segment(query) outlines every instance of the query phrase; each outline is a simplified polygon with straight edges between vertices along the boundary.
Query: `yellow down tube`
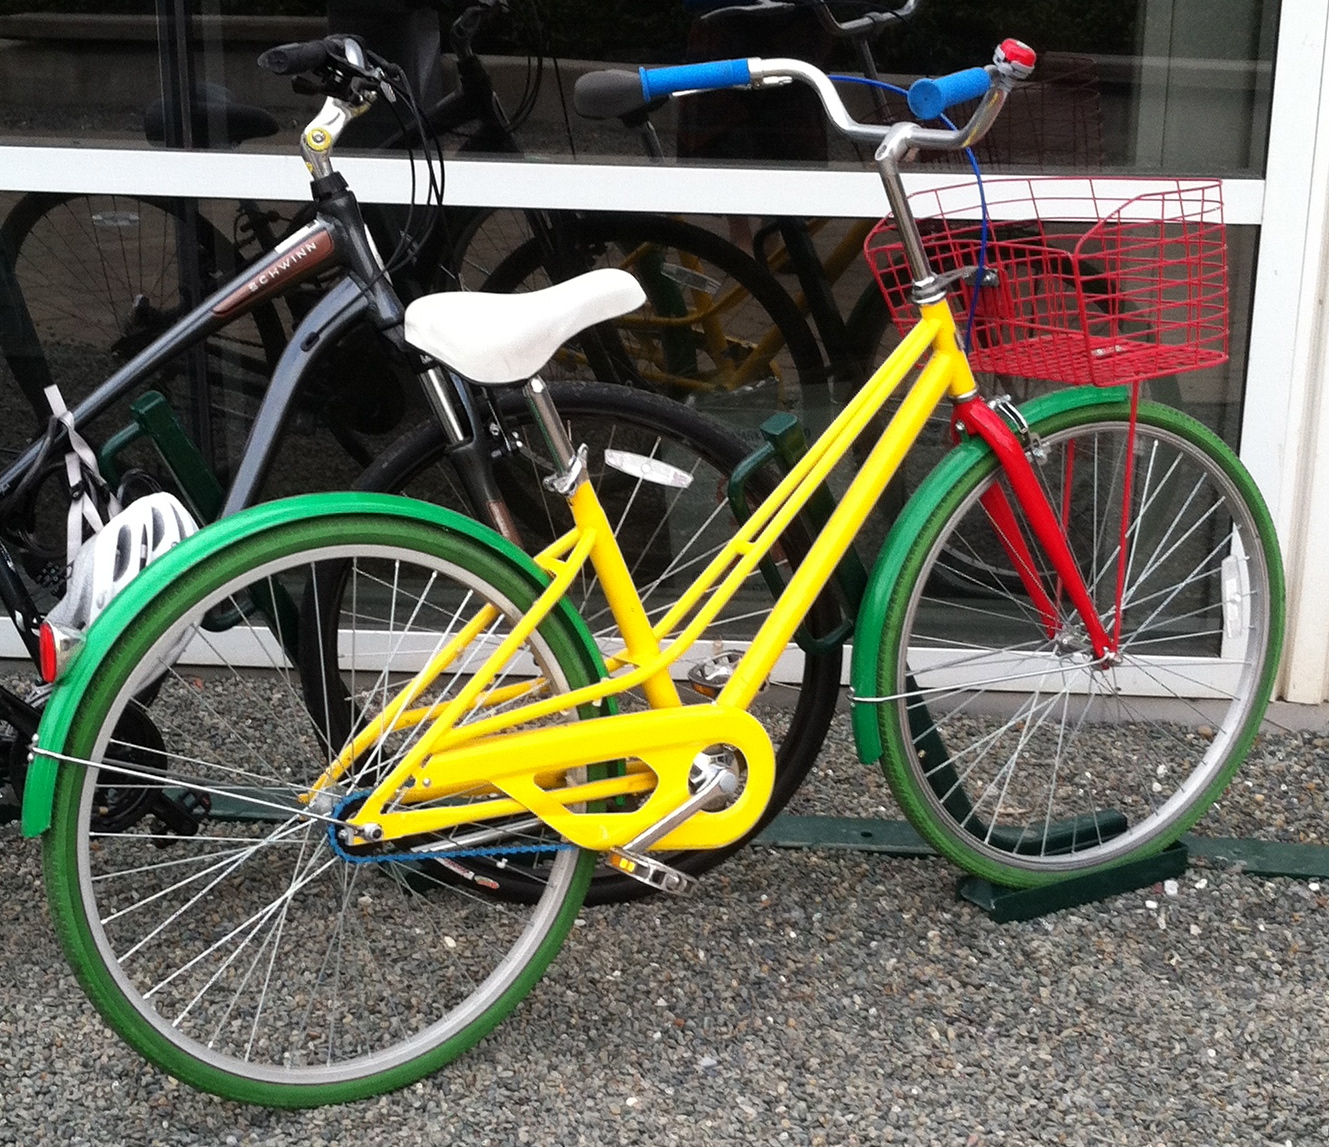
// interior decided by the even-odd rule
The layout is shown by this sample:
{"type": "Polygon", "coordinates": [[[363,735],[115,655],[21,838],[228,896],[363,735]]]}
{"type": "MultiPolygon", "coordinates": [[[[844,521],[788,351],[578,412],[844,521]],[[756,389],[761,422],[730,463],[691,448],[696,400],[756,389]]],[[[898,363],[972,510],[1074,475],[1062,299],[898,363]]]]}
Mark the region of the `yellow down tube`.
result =
{"type": "MultiPolygon", "coordinates": [[[[923,324],[934,328],[931,357],[820,534],[807,557],[801,563],[717,699],[718,704],[747,709],[824,586],[829,580],[936,407],[948,396],[959,397],[975,389],[972,373],[957,340],[957,331],[947,302],[922,306],[923,324]]],[[[863,387],[870,394],[883,389],[882,402],[915,363],[902,344],[863,387]]],[[[852,447],[852,439],[831,447],[837,461],[852,447]]]]}

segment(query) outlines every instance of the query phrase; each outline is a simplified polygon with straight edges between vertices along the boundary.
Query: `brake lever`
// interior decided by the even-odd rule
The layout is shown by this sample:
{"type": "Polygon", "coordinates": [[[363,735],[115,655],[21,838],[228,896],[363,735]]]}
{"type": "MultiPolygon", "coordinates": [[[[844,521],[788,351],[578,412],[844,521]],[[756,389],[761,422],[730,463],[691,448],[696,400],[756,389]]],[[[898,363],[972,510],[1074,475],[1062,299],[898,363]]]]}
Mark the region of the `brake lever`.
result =
{"type": "Polygon", "coordinates": [[[390,64],[387,60],[368,49],[359,38],[348,34],[337,34],[326,37],[323,42],[329,58],[313,72],[298,74],[292,77],[292,89],[301,94],[316,95],[338,99],[359,108],[373,102],[380,91],[390,91],[384,71],[390,64]]]}

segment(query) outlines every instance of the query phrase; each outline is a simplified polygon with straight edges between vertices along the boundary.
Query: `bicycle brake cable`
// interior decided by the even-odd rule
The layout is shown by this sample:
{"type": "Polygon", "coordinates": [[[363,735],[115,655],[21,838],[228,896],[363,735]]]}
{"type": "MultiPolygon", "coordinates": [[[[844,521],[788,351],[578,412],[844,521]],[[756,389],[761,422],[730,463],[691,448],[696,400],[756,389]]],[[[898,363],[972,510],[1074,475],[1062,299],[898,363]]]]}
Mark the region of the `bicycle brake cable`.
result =
{"type": "MultiPolygon", "coordinates": [[[[406,73],[399,65],[372,51],[360,43],[367,67],[347,66],[357,75],[371,82],[384,96],[404,139],[410,140],[412,127],[418,132],[428,183],[425,198],[425,208],[443,207],[444,162],[441,144],[422,113],[406,73]],[[399,103],[410,112],[411,127],[403,118],[399,103]]],[[[414,148],[408,141],[406,150],[411,179],[407,216],[397,243],[375,280],[407,264],[427,242],[437,223],[437,212],[429,210],[422,232],[416,234],[418,181],[414,148]]]]}
{"type": "MultiPolygon", "coordinates": [[[[410,185],[406,218],[394,249],[385,261],[385,272],[396,270],[411,258],[426,240],[433,223],[427,221],[424,233],[418,236],[415,232],[418,216],[418,197],[419,185],[414,144],[407,142],[405,148],[410,174],[410,185]]],[[[389,106],[403,138],[410,141],[412,127],[421,133],[423,157],[429,177],[425,201],[429,206],[439,189],[434,174],[427,140],[415,101],[411,97],[408,85],[401,81],[385,84],[385,90],[390,93],[389,106]],[[403,102],[413,114],[415,124],[408,124],[399,107],[403,102]]]]}
{"type": "Polygon", "coordinates": [[[443,203],[445,166],[441,143],[423,115],[403,70],[399,66],[376,56],[372,56],[379,73],[378,81],[403,137],[409,141],[413,127],[421,141],[421,156],[428,176],[424,205],[428,212],[423,228],[419,228],[418,179],[415,148],[407,142],[406,150],[411,182],[406,218],[396,245],[369,286],[410,262],[427,242],[438,222],[438,211],[443,203]],[[408,110],[411,123],[403,116],[401,104],[408,110]]]}

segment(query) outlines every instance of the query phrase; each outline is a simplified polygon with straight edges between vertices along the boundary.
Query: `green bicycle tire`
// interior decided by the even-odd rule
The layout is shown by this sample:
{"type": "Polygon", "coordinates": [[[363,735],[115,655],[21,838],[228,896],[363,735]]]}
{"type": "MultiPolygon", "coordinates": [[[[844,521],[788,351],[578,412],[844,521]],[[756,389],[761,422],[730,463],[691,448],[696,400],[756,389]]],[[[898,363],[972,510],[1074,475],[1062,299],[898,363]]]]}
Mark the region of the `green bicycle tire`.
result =
{"type": "MultiPolygon", "coordinates": [[[[997,475],[996,457],[985,450],[958,475],[949,470],[924,484],[888,542],[878,567],[894,578],[882,612],[885,629],[877,662],[877,712],[886,778],[910,821],[937,850],[965,870],[1007,887],[1032,887],[1097,872],[1159,852],[1194,824],[1228,784],[1256,736],[1275,681],[1284,627],[1283,573],[1273,525],[1258,488],[1232,451],[1205,427],[1170,407],[1140,404],[1133,517],[1120,665],[1106,671],[1087,668],[1092,657],[1064,613],[1059,645],[1038,637],[1031,607],[1008,588],[1013,579],[995,572],[987,584],[968,569],[969,593],[956,596],[953,581],[936,575],[949,550],[988,529],[977,497],[997,475]],[[1241,567],[1247,588],[1239,617],[1224,613],[1221,579],[1241,567]],[[1222,637],[1197,628],[1216,619],[1239,630],[1240,666],[1231,670],[1222,637]],[[978,622],[1009,635],[1005,657],[972,635],[978,622]],[[1128,671],[1160,694],[1156,702],[1121,695],[1128,671]],[[986,668],[994,688],[983,693],[980,680],[929,685],[986,668]],[[963,640],[952,637],[941,606],[971,626],[963,640]],[[1189,701],[1181,691],[1205,687],[1222,697],[1189,701]],[[1190,579],[1165,588],[1174,567],[1190,579]],[[1192,463],[1197,475],[1189,489],[1180,475],[1192,463]],[[1042,830],[1019,820],[1042,812],[1042,830]],[[1155,548],[1139,566],[1135,558],[1151,542],[1155,548]],[[1153,525],[1157,518],[1177,510],[1176,520],[1153,525]]],[[[1051,472],[1077,442],[1081,477],[1061,483],[1068,505],[1099,492],[1112,455],[1094,452],[1093,480],[1084,479],[1086,451],[1124,436],[1130,404],[1114,402],[1079,407],[1037,422],[1031,429],[1052,459],[1051,472]]],[[[1111,496],[1090,503],[1103,517],[1088,535],[1072,515],[1072,544],[1101,609],[1116,582],[1090,550],[1112,547],[1111,496]]]]}
{"type": "MultiPolygon", "coordinates": [[[[81,983],[110,1026],[149,1060],[186,1083],[237,1101],[289,1108],[345,1102],[403,1086],[447,1063],[480,1040],[531,990],[558,949],[578,914],[595,862],[594,854],[573,850],[552,884],[549,902],[532,911],[532,924],[515,941],[512,967],[501,965],[446,1017],[420,1020],[424,1027],[379,1050],[326,1066],[263,1062],[229,1053],[230,1027],[214,1034],[223,1051],[208,1049],[189,1025],[196,1022],[193,1012],[172,1025],[119,962],[99,913],[110,911],[112,892],[94,889],[93,856],[133,848],[135,830],[95,832],[93,803],[124,778],[111,772],[104,780],[82,765],[63,763],[57,778],[52,825],[45,838],[44,861],[48,900],[58,936],[81,983]]],[[[539,584],[499,549],[474,538],[474,529],[453,531],[406,515],[408,510],[325,513],[282,521],[271,505],[247,513],[267,517],[256,529],[245,531],[242,517],[228,520],[235,541],[219,548],[210,543],[211,530],[200,533],[142,576],[145,583],[133,609],[106,614],[112,625],[93,627],[85,654],[98,654],[98,672],[79,676],[83,692],[59,705],[69,719],[42,733],[42,749],[76,760],[106,759],[102,748],[113,734],[121,744],[116,763],[149,761],[162,773],[176,759],[169,748],[158,749],[150,736],[122,732],[131,706],[141,706],[158,721],[157,708],[176,705],[194,682],[145,681],[143,665],[153,659],[229,587],[249,586],[260,571],[295,567],[312,556],[384,553],[417,557],[424,570],[454,571],[464,586],[487,590],[509,615],[516,616],[534,600],[539,584]]],[[[556,612],[537,629],[534,649],[568,685],[585,684],[597,677],[596,657],[577,628],[556,612]]],[[[394,893],[411,902],[422,923],[438,929],[442,910],[429,907],[448,893],[442,883],[408,891],[414,869],[393,861],[391,869],[377,864],[358,886],[377,900],[394,893]],[[390,876],[373,882],[382,870],[390,876]]],[[[177,866],[189,862],[192,847],[204,851],[214,826],[244,824],[246,807],[252,820],[262,823],[265,807],[253,798],[229,819],[216,811],[214,794],[212,812],[202,818],[197,836],[171,836],[158,826],[136,830],[163,838],[160,852],[177,866]]],[[[298,899],[292,890],[283,909],[267,980],[278,980],[276,951],[288,931],[292,934],[288,996],[298,1002],[302,957],[296,945],[298,899]]],[[[391,1028],[416,997],[404,996],[381,1008],[343,1006],[365,1024],[391,1028]]],[[[373,928],[362,931],[409,938],[407,919],[397,920],[394,913],[375,912],[373,928]]],[[[225,920],[226,905],[220,892],[188,911],[225,920]]],[[[336,862],[335,871],[349,887],[355,887],[362,867],[336,862]]],[[[369,996],[388,991],[373,977],[347,977],[369,996]]],[[[311,850],[328,849],[327,832],[316,824],[307,836],[311,850]]],[[[135,904],[151,900],[149,875],[143,874],[140,888],[127,891],[135,904]]],[[[337,938],[337,965],[355,966],[350,956],[342,957],[354,933],[337,938]]],[[[242,984],[223,1014],[251,1006],[242,984]]],[[[413,953],[404,947],[397,958],[408,964],[417,959],[425,976],[421,940],[413,953]]],[[[369,1039],[347,1024],[335,1037],[351,1044],[369,1039]]],[[[178,777],[181,788],[194,783],[196,749],[186,752],[193,770],[178,777]]],[[[149,931],[140,943],[148,953],[167,944],[149,931]]],[[[208,709],[201,702],[194,721],[188,728],[207,727],[208,709]]],[[[336,505],[334,499],[299,499],[301,507],[336,505]]],[[[250,871],[238,884],[263,882],[265,871],[250,871]]],[[[330,917],[332,904],[319,900],[309,906],[330,917]]],[[[293,1046],[313,1041],[313,1034],[296,1032],[293,1046]]],[[[469,940],[460,929],[453,944],[465,951],[469,940]]],[[[252,1026],[268,1021],[260,1001],[252,1026]]],[[[308,936],[319,937],[323,923],[308,924],[308,936]]],[[[432,944],[442,949],[437,932],[427,929],[432,944]]],[[[438,985],[427,982],[420,996],[428,996],[438,985]]],[[[228,973],[223,964],[215,973],[221,984],[228,973]]],[[[465,910],[475,914],[478,899],[467,901],[465,910]]],[[[310,1015],[317,992],[308,988],[310,1015]]],[[[140,959],[133,944],[125,960],[140,959]]],[[[342,908],[354,911],[349,892],[342,908]]],[[[285,1014],[271,1023],[288,1023],[285,1014]]],[[[325,1035],[331,1051],[334,1034],[325,1035]]]]}

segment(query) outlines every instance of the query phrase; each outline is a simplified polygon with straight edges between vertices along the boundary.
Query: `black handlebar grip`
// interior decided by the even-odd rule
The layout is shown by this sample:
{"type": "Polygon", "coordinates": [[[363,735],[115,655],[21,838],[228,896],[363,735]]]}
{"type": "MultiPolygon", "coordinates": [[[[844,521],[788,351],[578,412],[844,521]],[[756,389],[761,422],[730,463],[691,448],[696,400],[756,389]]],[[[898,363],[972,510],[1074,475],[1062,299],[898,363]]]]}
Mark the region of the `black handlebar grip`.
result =
{"type": "Polygon", "coordinates": [[[620,70],[601,70],[584,74],[577,81],[574,88],[574,109],[583,117],[595,120],[621,118],[642,110],[649,103],[644,95],[639,73],[620,70]]]}
{"type": "Polygon", "coordinates": [[[330,57],[328,46],[324,40],[288,43],[262,52],[258,59],[259,66],[278,75],[291,75],[315,70],[327,62],[330,57]]]}

